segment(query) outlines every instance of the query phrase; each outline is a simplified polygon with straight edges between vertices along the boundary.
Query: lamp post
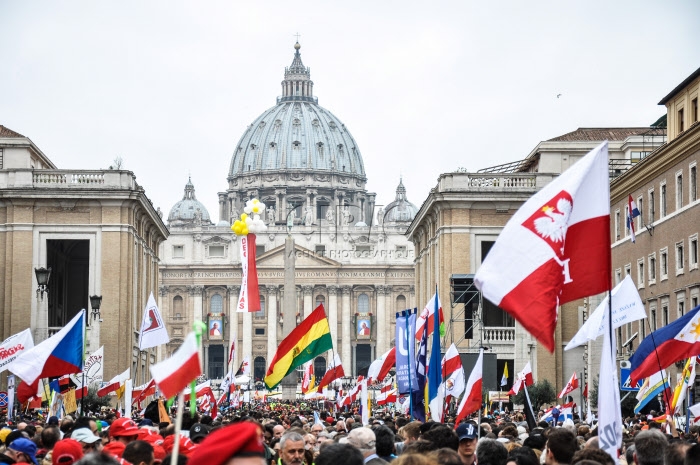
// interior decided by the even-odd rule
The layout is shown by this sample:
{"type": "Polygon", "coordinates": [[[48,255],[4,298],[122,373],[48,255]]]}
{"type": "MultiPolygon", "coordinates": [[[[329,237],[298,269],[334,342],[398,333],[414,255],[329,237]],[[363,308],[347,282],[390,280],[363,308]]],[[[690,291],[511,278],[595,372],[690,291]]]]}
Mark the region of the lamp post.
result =
{"type": "Polygon", "coordinates": [[[34,269],[37,281],[38,286],[36,291],[37,297],[43,300],[44,293],[48,293],[48,285],[52,269],[49,267],[47,268],[42,267],[34,269]]]}
{"type": "Polygon", "coordinates": [[[92,314],[93,320],[96,320],[100,318],[100,311],[102,296],[93,295],[93,296],[88,297],[90,298],[90,302],[92,309],[92,314]]]}

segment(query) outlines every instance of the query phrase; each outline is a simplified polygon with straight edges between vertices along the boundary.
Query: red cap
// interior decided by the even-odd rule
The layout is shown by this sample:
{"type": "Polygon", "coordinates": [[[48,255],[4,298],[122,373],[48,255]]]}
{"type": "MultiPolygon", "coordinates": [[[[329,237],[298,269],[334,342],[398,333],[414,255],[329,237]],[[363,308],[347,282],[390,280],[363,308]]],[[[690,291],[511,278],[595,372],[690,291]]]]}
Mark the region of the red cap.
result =
{"type": "Polygon", "coordinates": [[[164,438],[159,434],[149,429],[145,428],[140,428],[138,434],[138,440],[142,440],[147,442],[154,446],[163,444],[164,438]]]}
{"type": "MultiPolygon", "coordinates": [[[[198,446],[188,438],[180,436],[179,454],[189,456],[198,446]]],[[[168,435],[164,440],[162,446],[169,455],[172,452],[174,444],[175,436],[173,435],[168,435]]]]}
{"type": "Polygon", "coordinates": [[[241,422],[217,430],[208,435],[200,444],[196,451],[189,458],[188,465],[222,465],[228,462],[232,458],[243,454],[248,455],[258,455],[264,458],[264,450],[262,430],[259,425],[251,422],[241,422]]]}
{"type": "Polygon", "coordinates": [[[120,442],[110,442],[103,447],[103,452],[107,454],[115,457],[121,459],[123,453],[126,445],[120,442]]]}
{"type": "Polygon", "coordinates": [[[67,438],[56,442],[52,455],[52,465],[70,465],[77,461],[83,457],[83,450],[81,444],[73,439],[67,438]]]}
{"type": "Polygon", "coordinates": [[[153,445],[155,462],[159,463],[163,463],[161,462],[166,458],[167,454],[164,448],[160,445],[153,445]]]}
{"type": "Polygon", "coordinates": [[[139,429],[135,422],[129,418],[121,418],[116,420],[110,425],[109,430],[109,435],[112,437],[137,436],[139,433],[139,429]]]}

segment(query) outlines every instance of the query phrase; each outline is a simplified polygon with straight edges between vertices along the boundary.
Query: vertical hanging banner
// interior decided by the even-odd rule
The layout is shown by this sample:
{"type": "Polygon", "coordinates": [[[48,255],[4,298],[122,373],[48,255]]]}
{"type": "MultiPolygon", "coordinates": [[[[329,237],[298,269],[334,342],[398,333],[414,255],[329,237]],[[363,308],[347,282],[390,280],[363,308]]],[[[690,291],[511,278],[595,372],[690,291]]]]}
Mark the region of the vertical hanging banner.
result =
{"type": "Polygon", "coordinates": [[[7,418],[12,420],[13,416],[13,410],[15,399],[15,375],[8,375],[7,383],[8,387],[7,394],[8,401],[7,406],[7,418]]]}
{"type": "Polygon", "coordinates": [[[259,215],[265,213],[265,204],[255,198],[246,202],[244,210],[239,219],[235,220],[231,228],[236,235],[241,238],[241,248],[240,252],[242,271],[242,280],[237,307],[237,312],[256,312],[261,309],[260,302],[256,261],[256,234],[266,231],[267,227],[259,215]]]}
{"type": "Polygon", "coordinates": [[[418,383],[415,371],[415,341],[414,336],[415,332],[416,316],[411,310],[408,310],[397,314],[396,321],[396,376],[398,389],[400,394],[404,394],[418,390],[418,383]]]}

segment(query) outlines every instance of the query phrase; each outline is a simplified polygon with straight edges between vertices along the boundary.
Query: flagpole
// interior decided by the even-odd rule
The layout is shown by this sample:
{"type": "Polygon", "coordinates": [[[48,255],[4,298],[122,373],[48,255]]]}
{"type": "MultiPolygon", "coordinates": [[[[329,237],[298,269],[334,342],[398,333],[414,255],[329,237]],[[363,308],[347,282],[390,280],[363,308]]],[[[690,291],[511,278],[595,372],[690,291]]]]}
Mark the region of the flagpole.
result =
{"type": "Polygon", "coordinates": [[[412,382],[411,371],[410,346],[410,342],[414,336],[413,334],[409,334],[410,325],[409,324],[409,319],[411,314],[411,310],[409,309],[403,312],[405,315],[406,337],[406,346],[408,349],[408,364],[409,398],[409,419],[413,422],[413,395],[412,382]]]}
{"type": "Polygon", "coordinates": [[[181,429],[181,424],[183,416],[184,408],[184,397],[182,389],[178,394],[177,398],[178,402],[175,425],[174,440],[171,458],[170,465],[177,465],[178,459],[179,448],[181,429]]]}
{"type": "Polygon", "coordinates": [[[583,377],[583,373],[582,371],[579,375],[580,382],[579,383],[580,400],[579,417],[580,421],[582,416],[583,418],[583,407],[584,403],[583,399],[583,388],[584,382],[583,377]]]}

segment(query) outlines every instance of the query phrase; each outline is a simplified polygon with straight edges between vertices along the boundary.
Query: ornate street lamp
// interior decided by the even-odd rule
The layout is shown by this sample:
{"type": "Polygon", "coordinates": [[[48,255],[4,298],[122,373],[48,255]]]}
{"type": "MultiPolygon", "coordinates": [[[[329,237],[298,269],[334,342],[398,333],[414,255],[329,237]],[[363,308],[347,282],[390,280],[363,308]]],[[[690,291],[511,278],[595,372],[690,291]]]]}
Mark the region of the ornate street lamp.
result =
{"type": "Polygon", "coordinates": [[[38,285],[36,292],[38,299],[40,296],[43,301],[44,292],[48,294],[48,285],[52,269],[51,267],[47,268],[41,267],[34,269],[38,285]]]}
{"type": "Polygon", "coordinates": [[[93,295],[95,296],[90,296],[90,302],[92,309],[92,314],[93,320],[100,318],[100,311],[102,296],[101,296],[93,295]]]}

